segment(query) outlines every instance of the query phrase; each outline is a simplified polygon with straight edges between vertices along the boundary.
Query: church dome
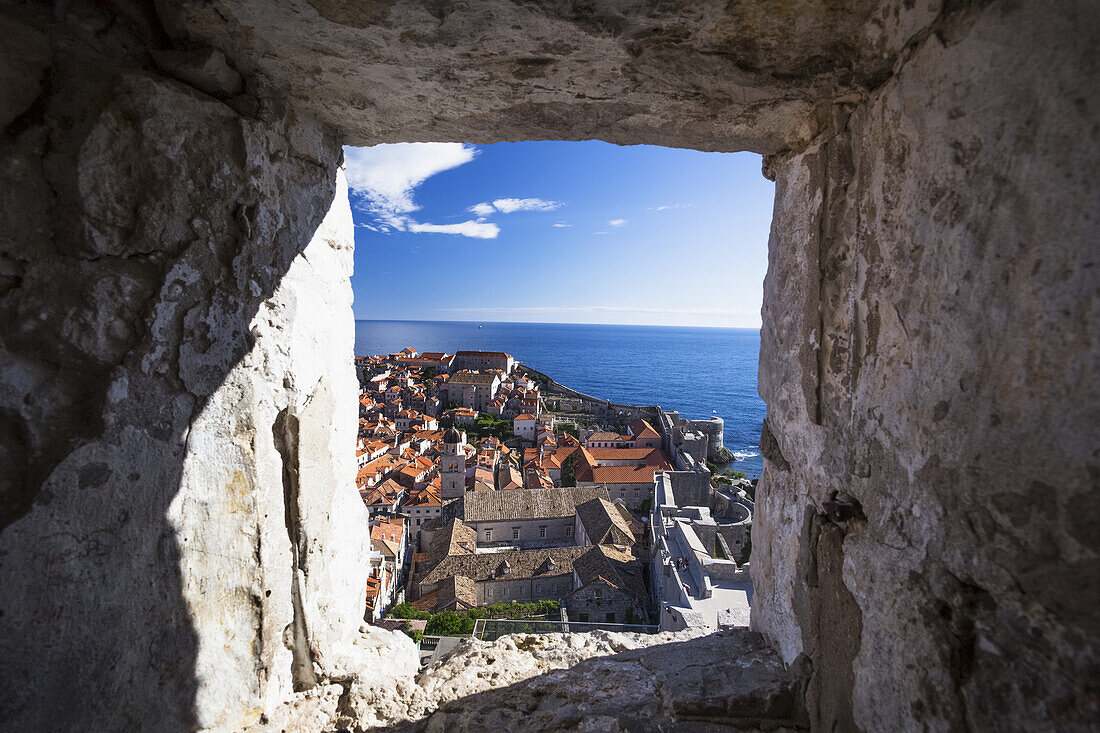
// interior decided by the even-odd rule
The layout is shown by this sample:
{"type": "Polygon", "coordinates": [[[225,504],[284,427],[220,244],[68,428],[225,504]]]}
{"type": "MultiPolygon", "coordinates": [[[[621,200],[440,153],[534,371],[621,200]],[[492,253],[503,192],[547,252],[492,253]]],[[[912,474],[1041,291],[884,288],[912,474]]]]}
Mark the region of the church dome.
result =
{"type": "Polygon", "coordinates": [[[446,431],[443,437],[443,441],[448,444],[458,444],[462,442],[462,437],[458,430],[453,427],[446,431]]]}

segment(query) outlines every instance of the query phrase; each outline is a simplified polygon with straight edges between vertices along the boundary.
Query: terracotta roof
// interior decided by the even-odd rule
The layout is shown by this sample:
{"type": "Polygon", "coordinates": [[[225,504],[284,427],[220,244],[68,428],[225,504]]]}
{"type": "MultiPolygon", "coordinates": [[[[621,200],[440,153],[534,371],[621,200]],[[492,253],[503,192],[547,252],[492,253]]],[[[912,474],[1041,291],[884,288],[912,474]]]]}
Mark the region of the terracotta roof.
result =
{"type": "Polygon", "coordinates": [[[417,610],[429,612],[435,611],[437,602],[438,592],[434,590],[421,596],[416,600],[409,603],[417,610]]]}
{"type": "Polygon", "coordinates": [[[645,465],[611,466],[599,466],[600,457],[608,460],[619,456],[610,454],[626,454],[621,457],[638,460],[634,455],[640,451],[636,449],[587,449],[581,448],[581,458],[577,463],[575,475],[577,481],[586,483],[615,484],[652,483],[654,472],[671,469],[671,465],[666,459],[662,451],[658,448],[643,449],[645,465]]]}
{"type": "Polygon", "coordinates": [[[387,479],[373,488],[359,491],[365,504],[369,506],[383,506],[393,504],[404,488],[391,479],[387,479]]]}
{"type": "Polygon", "coordinates": [[[644,419],[636,419],[630,423],[628,427],[635,439],[642,438],[660,438],[660,434],[644,419]]]}
{"type": "Polygon", "coordinates": [[[537,419],[533,416],[525,413],[526,414],[521,414],[514,418],[514,421],[525,420],[533,420],[537,419]]]}
{"type": "Polygon", "coordinates": [[[403,505],[405,507],[423,507],[442,506],[441,493],[437,487],[430,486],[411,494],[409,499],[407,499],[403,505]]]}
{"type": "Polygon", "coordinates": [[[658,463],[661,459],[659,448],[587,448],[586,453],[598,462],[602,460],[627,460],[658,463]]]}
{"type": "Polygon", "coordinates": [[[595,498],[609,498],[603,487],[590,487],[586,488],[568,487],[564,488],[528,489],[486,494],[473,494],[463,497],[462,515],[466,522],[566,517],[575,515],[577,505],[595,498]]]}

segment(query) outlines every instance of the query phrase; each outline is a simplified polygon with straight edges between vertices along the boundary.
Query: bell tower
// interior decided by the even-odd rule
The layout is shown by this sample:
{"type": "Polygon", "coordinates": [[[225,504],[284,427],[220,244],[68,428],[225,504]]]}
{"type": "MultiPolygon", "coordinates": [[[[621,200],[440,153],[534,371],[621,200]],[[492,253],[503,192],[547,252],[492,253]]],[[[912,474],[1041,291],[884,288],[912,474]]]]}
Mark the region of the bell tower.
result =
{"type": "Polygon", "coordinates": [[[442,500],[445,502],[452,499],[460,498],[465,494],[466,479],[465,434],[452,427],[445,434],[443,439],[444,445],[440,460],[442,500]]]}

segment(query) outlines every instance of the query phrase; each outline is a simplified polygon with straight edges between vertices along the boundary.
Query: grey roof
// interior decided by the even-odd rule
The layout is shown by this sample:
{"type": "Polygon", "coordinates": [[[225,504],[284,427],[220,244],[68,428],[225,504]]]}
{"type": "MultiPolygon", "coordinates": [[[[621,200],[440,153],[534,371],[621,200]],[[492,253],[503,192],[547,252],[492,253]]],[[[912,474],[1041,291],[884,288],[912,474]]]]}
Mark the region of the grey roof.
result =
{"type": "Polygon", "coordinates": [[[572,574],[575,560],[594,548],[572,546],[568,547],[532,550],[517,550],[504,553],[489,553],[477,555],[454,555],[443,558],[421,582],[427,585],[437,584],[453,576],[463,576],[475,582],[479,581],[557,577],[572,574]],[[502,572],[505,563],[510,571],[506,574],[502,572]]]}
{"type": "Polygon", "coordinates": [[[589,548],[588,552],[576,559],[573,565],[582,588],[593,582],[602,581],[608,583],[641,603],[646,596],[645,584],[642,578],[642,565],[631,552],[604,545],[589,548]]]}
{"type": "Polygon", "coordinates": [[[462,442],[462,436],[453,426],[444,433],[443,439],[444,443],[453,444],[458,444],[462,442]]]}
{"type": "Polygon", "coordinates": [[[456,356],[474,357],[481,358],[513,358],[508,354],[503,352],[483,351],[460,350],[456,351],[456,356]]]}
{"type": "Polygon", "coordinates": [[[476,532],[457,518],[446,523],[433,535],[428,548],[428,564],[432,566],[448,556],[463,554],[473,555],[476,550],[476,532]]]}
{"type": "Polygon", "coordinates": [[[633,545],[635,540],[629,524],[614,504],[604,498],[597,498],[577,505],[576,512],[592,544],[606,544],[633,545]]]}
{"type": "Polygon", "coordinates": [[[436,605],[436,610],[456,610],[477,607],[475,583],[469,578],[460,574],[443,579],[439,584],[436,605]]]}
{"type": "Polygon", "coordinates": [[[472,385],[487,385],[500,378],[497,374],[490,373],[470,372],[458,372],[449,379],[447,385],[461,385],[465,384],[472,385]]]}
{"type": "Polygon", "coordinates": [[[527,489],[489,493],[468,493],[464,498],[463,519],[468,522],[532,519],[546,519],[573,516],[578,505],[593,499],[609,499],[606,488],[602,486],[582,487],[527,489]]]}

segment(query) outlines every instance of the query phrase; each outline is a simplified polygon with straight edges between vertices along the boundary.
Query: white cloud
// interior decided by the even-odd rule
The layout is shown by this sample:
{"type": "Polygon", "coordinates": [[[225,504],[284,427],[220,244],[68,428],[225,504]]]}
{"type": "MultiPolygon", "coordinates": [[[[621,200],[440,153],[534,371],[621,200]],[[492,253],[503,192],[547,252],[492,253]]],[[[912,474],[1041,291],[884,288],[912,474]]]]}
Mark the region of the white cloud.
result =
{"type": "Polygon", "coordinates": [[[608,232],[604,231],[596,231],[592,233],[595,235],[604,235],[608,232]]]}
{"type": "Polygon", "coordinates": [[[571,224],[558,222],[551,225],[554,227],[557,228],[565,228],[573,226],[571,224]]]}
{"type": "Polygon", "coordinates": [[[691,207],[694,203],[687,203],[685,204],[661,205],[653,207],[650,207],[646,210],[656,212],[673,209],[682,209],[691,207]]]}
{"type": "Polygon", "coordinates": [[[626,223],[626,219],[613,219],[608,221],[608,225],[615,227],[623,227],[626,223]]]}
{"type": "Polygon", "coordinates": [[[412,201],[415,188],[434,175],[470,162],[476,155],[476,148],[460,143],[395,143],[363,148],[344,148],[348,183],[350,188],[365,199],[369,211],[383,215],[408,214],[420,208],[412,201]]]}
{"type": "Polygon", "coordinates": [[[495,207],[491,204],[486,202],[482,202],[468,208],[469,211],[480,217],[486,217],[492,214],[496,211],[495,207]]]}
{"type": "Polygon", "coordinates": [[[457,234],[477,238],[495,238],[500,230],[494,225],[470,221],[458,224],[438,225],[417,222],[409,215],[420,208],[414,201],[414,191],[427,179],[439,173],[470,162],[478,154],[475,147],[459,143],[398,143],[362,148],[344,147],[344,153],[349,187],[358,198],[357,204],[362,211],[375,218],[374,226],[367,224],[359,225],[380,232],[403,231],[457,234]]]}
{"type": "Polygon", "coordinates": [[[497,224],[468,220],[462,223],[441,225],[433,224],[422,224],[409,221],[408,230],[412,232],[422,233],[456,234],[472,238],[487,239],[495,239],[498,235],[500,230],[497,224]]]}
{"type": "Polygon", "coordinates": [[[545,200],[538,198],[526,198],[522,199],[512,198],[502,198],[493,201],[493,206],[502,213],[508,214],[517,211],[551,211],[557,209],[562,205],[560,202],[545,200]]]}

